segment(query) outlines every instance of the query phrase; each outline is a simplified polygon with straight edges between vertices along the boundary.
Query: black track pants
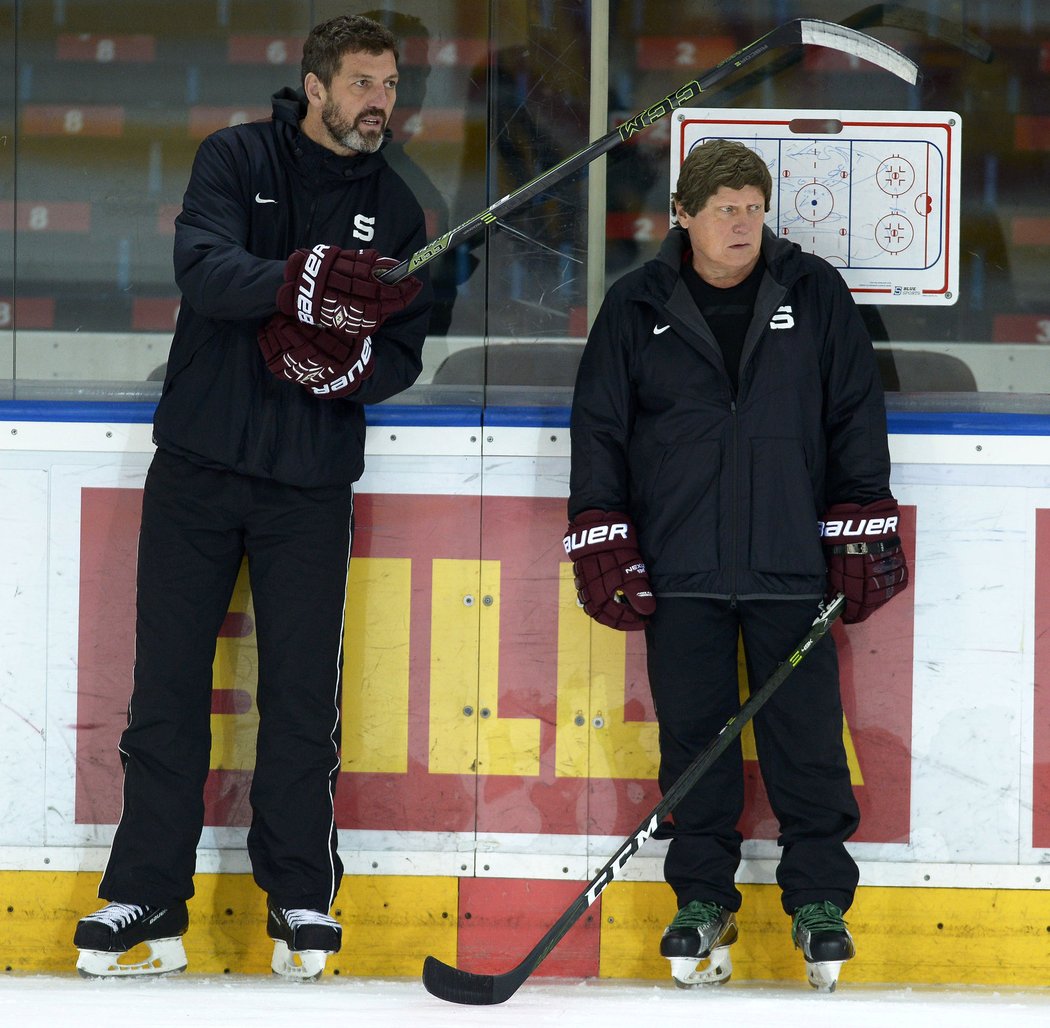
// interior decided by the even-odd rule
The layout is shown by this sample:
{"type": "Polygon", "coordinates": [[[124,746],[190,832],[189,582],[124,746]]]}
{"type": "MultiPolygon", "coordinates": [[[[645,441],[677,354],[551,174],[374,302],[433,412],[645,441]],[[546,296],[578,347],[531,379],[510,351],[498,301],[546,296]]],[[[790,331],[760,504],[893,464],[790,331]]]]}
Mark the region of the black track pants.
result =
{"type": "Polygon", "coordinates": [[[99,895],[109,900],[153,904],[191,897],[196,851],[204,820],[203,788],[210,768],[212,667],[217,640],[244,555],[248,557],[259,657],[257,701],[260,718],[255,769],[251,788],[252,822],[247,842],[256,882],[278,905],[329,910],[343,873],[336,847],[334,792],[337,776],[343,627],[352,517],[352,487],[304,489],[199,466],[159,450],[146,477],[139,544],[135,675],[127,728],[119,741],[124,770],[123,808],[99,895]]]}
{"type": "MultiPolygon", "coordinates": [[[[782,852],[777,874],[785,910],[828,899],[844,910],[851,905],[858,880],[858,868],[843,844],[859,826],[859,811],[852,790],[842,737],[843,726],[836,647],[830,633],[815,646],[761,709],[753,722],[760,768],[772,808],[779,821],[782,852]]],[[[646,629],[648,672],[659,724],[661,789],[666,791],[739,708],[738,671],[738,636],[743,640],[749,685],[756,691],[806,634],[817,611],[814,600],[742,600],[733,608],[725,600],[658,597],[656,612],[646,629]]],[[[733,883],[740,859],[741,836],[736,827],[745,802],[741,748],[738,740],[725,751],[675,811],[675,830],[665,861],[665,875],[681,906],[695,899],[715,901],[732,910],[740,908],[741,896],[733,883]]]]}

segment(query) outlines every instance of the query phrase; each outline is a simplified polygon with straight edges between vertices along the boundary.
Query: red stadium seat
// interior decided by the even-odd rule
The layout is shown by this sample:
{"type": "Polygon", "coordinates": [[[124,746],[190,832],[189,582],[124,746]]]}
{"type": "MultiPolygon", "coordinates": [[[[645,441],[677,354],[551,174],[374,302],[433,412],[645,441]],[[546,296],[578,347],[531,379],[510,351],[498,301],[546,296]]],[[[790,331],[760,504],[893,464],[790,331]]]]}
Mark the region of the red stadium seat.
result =
{"type": "Polygon", "coordinates": [[[163,298],[137,298],[132,302],[131,328],[136,331],[170,331],[174,329],[180,304],[180,297],[174,296],[163,298]]]}
{"type": "Polygon", "coordinates": [[[190,108],[188,116],[188,133],[190,137],[200,139],[223,127],[260,120],[266,120],[271,117],[272,109],[268,106],[254,106],[250,105],[232,106],[197,105],[190,108]]]}
{"type": "Polygon", "coordinates": [[[22,106],[21,131],[27,136],[53,136],[107,138],[117,138],[123,135],[125,126],[125,109],[122,105],[80,104],[30,104],[22,106]]]}
{"type": "Polygon", "coordinates": [[[56,37],[56,59],[62,61],[87,61],[101,63],[146,63],[154,61],[156,56],[156,38],[151,35],[99,35],[66,33],[56,37]]]}
{"type": "Polygon", "coordinates": [[[723,36],[699,37],[667,36],[644,36],[638,38],[636,45],[636,58],[638,71],[649,71],[677,69],[687,72],[691,69],[701,72],[714,66],[740,46],[731,37],[723,36]]]}
{"type": "Polygon", "coordinates": [[[11,231],[13,227],[19,231],[36,232],[53,232],[86,233],[91,230],[91,204],[87,202],[45,201],[22,200],[15,204],[11,202],[0,202],[0,231],[11,231]]]}
{"type": "Polygon", "coordinates": [[[54,327],[55,317],[55,301],[53,297],[18,297],[17,302],[8,296],[0,296],[0,330],[15,329],[47,329],[54,327]]]}

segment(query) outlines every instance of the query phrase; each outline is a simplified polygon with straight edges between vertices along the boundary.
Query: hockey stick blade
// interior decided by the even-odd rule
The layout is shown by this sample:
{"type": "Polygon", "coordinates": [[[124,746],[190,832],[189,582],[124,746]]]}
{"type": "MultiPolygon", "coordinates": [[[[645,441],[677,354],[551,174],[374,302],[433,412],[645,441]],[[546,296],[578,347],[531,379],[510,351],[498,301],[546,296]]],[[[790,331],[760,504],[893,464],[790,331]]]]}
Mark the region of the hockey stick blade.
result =
{"type": "Polygon", "coordinates": [[[660,802],[576,898],[524,959],[514,968],[502,974],[477,974],[448,965],[432,956],[426,956],[421,978],[427,991],[445,1001],[468,1005],[494,1005],[508,1000],[547,956],[609,884],[621,875],[627,864],[656,830],[662,819],[676,807],[732,742],[817,642],[826,635],[845,607],[845,597],[840,593],[822,609],[806,634],[793,651],[729,721],[664,794],[660,802]]]}
{"type": "Polygon", "coordinates": [[[459,243],[471,237],[536,196],[676,110],[691,103],[737,70],[765,54],[784,47],[823,46],[866,60],[913,84],[919,79],[918,69],[914,62],[890,46],[858,30],[818,19],[801,18],[784,23],[725,59],[698,79],[693,80],[525,184],[501,198],[484,210],[418,250],[409,257],[375,276],[381,281],[395,284],[459,243]]]}

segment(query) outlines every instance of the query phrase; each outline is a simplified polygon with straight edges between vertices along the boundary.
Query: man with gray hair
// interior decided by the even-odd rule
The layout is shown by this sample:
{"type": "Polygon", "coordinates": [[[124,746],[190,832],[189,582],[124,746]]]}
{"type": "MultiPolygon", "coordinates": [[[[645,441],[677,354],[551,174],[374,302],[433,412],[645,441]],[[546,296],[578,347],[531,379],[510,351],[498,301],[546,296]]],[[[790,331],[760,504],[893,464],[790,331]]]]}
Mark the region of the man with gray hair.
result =
{"type": "MultiPolygon", "coordinates": [[[[742,143],[714,138],[695,147],[682,164],[673,201],[676,220],[657,257],[613,284],[590,333],[578,372],[571,416],[570,523],[565,539],[583,609],[603,625],[645,632],[649,681],[659,725],[660,789],[667,790],[738,709],[738,638],[743,644],[748,682],[764,683],[807,631],[824,596],[846,594],[845,622],[862,621],[908,583],[898,531],[899,511],[888,487],[890,467],[883,395],[871,341],[843,279],[827,262],[776,236],[764,223],[773,185],[765,161],[742,143]]],[[[776,878],[813,986],[829,991],[855,948],[842,916],[853,900],[859,869],[844,845],[860,823],[842,740],[843,721],[835,643],[829,633],[754,718],[760,768],[780,829],[781,858],[776,878]]],[[[664,868],[680,909],[660,940],[676,984],[690,986],[728,980],[741,896],[734,883],[742,839],[737,827],[745,799],[740,741],[721,756],[660,830],[670,840],[664,868]]]]}

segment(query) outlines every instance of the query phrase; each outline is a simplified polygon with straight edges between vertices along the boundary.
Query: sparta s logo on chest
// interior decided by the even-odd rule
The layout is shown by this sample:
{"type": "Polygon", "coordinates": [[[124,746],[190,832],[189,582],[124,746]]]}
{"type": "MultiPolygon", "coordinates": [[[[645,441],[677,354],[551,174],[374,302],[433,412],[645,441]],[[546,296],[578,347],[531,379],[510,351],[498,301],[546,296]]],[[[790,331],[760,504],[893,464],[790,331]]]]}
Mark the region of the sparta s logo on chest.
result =
{"type": "Polygon", "coordinates": [[[791,305],[785,305],[779,307],[777,312],[770,321],[769,326],[770,330],[789,329],[795,327],[795,322],[791,305]]]}
{"type": "Polygon", "coordinates": [[[298,317],[301,322],[311,325],[315,324],[314,303],[316,288],[316,281],[324,256],[331,247],[327,244],[317,244],[312,249],[306,259],[299,280],[299,288],[296,303],[298,317]]]}
{"type": "Polygon", "coordinates": [[[365,242],[370,242],[374,238],[375,232],[375,224],[376,218],[367,216],[363,214],[357,214],[354,219],[354,227],[353,236],[365,242]]]}

